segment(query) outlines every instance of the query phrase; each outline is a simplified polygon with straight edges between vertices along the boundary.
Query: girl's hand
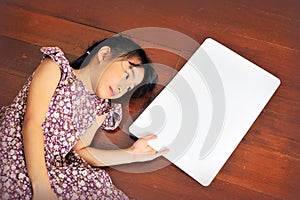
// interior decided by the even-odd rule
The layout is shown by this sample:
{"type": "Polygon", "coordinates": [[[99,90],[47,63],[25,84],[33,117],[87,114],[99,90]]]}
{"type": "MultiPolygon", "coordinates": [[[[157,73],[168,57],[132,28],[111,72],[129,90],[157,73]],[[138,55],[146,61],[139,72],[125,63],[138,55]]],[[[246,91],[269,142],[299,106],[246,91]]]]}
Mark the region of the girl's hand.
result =
{"type": "Polygon", "coordinates": [[[129,148],[129,151],[134,154],[134,161],[136,162],[140,162],[149,161],[154,159],[162,155],[167,153],[170,150],[166,148],[159,151],[158,152],[148,145],[148,141],[151,140],[156,139],[157,137],[156,135],[152,134],[147,136],[146,136],[139,139],[129,148]]]}
{"type": "Polygon", "coordinates": [[[42,185],[35,187],[33,187],[33,196],[32,200],[42,200],[40,199],[47,200],[55,200],[57,199],[56,195],[51,188],[52,187],[46,187],[42,185]]]}

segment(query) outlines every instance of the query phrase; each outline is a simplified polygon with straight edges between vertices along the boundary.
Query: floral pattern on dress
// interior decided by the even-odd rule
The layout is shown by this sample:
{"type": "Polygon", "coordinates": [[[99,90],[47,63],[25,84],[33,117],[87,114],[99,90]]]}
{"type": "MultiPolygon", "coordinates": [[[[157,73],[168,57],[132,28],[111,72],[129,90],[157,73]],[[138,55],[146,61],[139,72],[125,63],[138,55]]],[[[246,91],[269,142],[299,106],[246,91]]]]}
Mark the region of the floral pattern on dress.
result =
{"type": "MultiPolygon", "coordinates": [[[[101,127],[102,129],[111,130],[115,129],[120,123],[122,114],[122,109],[120,105],[116,104],[111,104],[108,99],[100,99],[95,94],[90,94],[83,84],[76,76],[64,54],[58,47],[42,47],[41,52],[45,55],[43,59],[50,58],[60,67],[61,73],[61,78],[53,95],[44,121],[42,125],[42,129],[44,134],[44,149],[47,169],[50,180],[51,186],[59,199],[129,199],[122,191],[115,187],[106,171],[99,168],[93,168],[80,157],[72,148],[84,133],[94,122],[99,115],[106,114],[107,116],[101,127]]],[[[34,73],[28,79],[18,94],[10,105],[2,107],[0,111],[0,158],[0,195],[1,199],[32,199],[32,190],[26,167],[22,139],[22,128],[26,107],[28,92],[34,73]]]]}

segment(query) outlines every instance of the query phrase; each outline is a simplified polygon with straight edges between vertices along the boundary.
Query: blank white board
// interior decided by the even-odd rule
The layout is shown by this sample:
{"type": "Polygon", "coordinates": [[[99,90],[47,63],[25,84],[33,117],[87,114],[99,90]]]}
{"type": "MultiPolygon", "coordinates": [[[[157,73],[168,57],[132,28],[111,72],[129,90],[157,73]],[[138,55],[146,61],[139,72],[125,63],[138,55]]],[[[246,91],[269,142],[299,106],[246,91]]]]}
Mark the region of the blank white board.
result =
{"type": "Polygon", "coordinates": [[[165,146],[171,150],[164,156],[182,170],[204,186],[208,186],[220,170],[261,112],[280,84],[279,79],[211,38],[207,38],[204,42],[177,74],[134,122],[129,128],[130,132],[137,137],[141,137],[152,133],[157,134],[158,138],[149,143],[154,149],[159,150],[165,146]]]}

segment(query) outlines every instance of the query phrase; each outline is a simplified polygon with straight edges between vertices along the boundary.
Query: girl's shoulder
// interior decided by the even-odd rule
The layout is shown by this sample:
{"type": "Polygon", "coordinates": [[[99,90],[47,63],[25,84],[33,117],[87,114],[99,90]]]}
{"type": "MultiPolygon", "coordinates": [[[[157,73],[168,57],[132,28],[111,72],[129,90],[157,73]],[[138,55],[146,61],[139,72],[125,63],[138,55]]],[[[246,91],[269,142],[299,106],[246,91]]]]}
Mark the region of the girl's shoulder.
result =
{"type": "Polygon", "coordinates": [[[49,58],[55,62],[59,67],[61,71],[61,81],[65,81],[69,76],[73,76],[74,74],[74,72],[70,65],[70,63],[68,59],[65,56],[64,52],[58,47],[42,47],[40,50],[43,55],[42,61],[43,59],[49,58]]]}
{"type": "Polygon", "coordinates": [[[43,53],[43,59],[47,58],[51,58],[54,61],[61,67],[68,66],[70,65],[68,60],[65,56],[63,51],[58,47],[43,47],[39,50],[43,53]]]}

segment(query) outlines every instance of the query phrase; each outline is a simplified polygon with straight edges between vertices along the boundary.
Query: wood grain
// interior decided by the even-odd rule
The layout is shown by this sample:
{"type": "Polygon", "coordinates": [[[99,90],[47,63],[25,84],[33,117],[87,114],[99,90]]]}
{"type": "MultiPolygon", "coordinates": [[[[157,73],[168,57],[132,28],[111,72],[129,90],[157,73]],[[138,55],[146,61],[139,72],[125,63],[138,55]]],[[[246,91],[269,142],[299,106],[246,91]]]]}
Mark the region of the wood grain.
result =
{"type": "MultiPolygon", "coordinates": [[[[295,0],[281,1],[272,0],[260,1],[233,0],[227,1],[217,0],[157,1],[136,0],[125,2],[120,0],[112,1],[67,1],[49,0],[39,1],[3,0],[0,6],[0,46],[1,58],[0,77],[1,81],[0,106],[9,104],[40,61],[41,55],[38,50],[42,46],[60,46],[70,60],[81,54],[93,41],[129,30],[144,27],[159,27],[185,34],[200,45],[208,37],[214,38],[238,53],[281,79],[281,85],[239,145],[209,187],[203,187],[175,166],[163,158],[147,163],[137,163],[116,168],[106,168],[112,177],[114,183],[131,197],[137,199],[299,199],[300,163],[300,102],[300,68],[298,60],[300,56],[300,2],[295,0]],[[167,164],[165,168],[147,173],[129,173],[125,171],[151,168],[161,164],[167,164]]],[[[154,62],[165,65],[178,71],[186,61],[196,48],[192,43],[188,45],[177,37],[159,37],[146,33],[133,38],[139,43],[148,47],[147,52],[154,62]]],[[[93,142],[94,146],[105,148],[127,147],[134,142],[125,132],[129,125],[122,124],[122,128],[110,133],[99,130],[93,142]]],[[[125,118],[131,116],[134,120],[175,74],[167,71],[156,65],[161,83],[152,93],[143,98],[130,101],[130,105],[125,105],[124,109],[128,110],[125,118]]]]}

